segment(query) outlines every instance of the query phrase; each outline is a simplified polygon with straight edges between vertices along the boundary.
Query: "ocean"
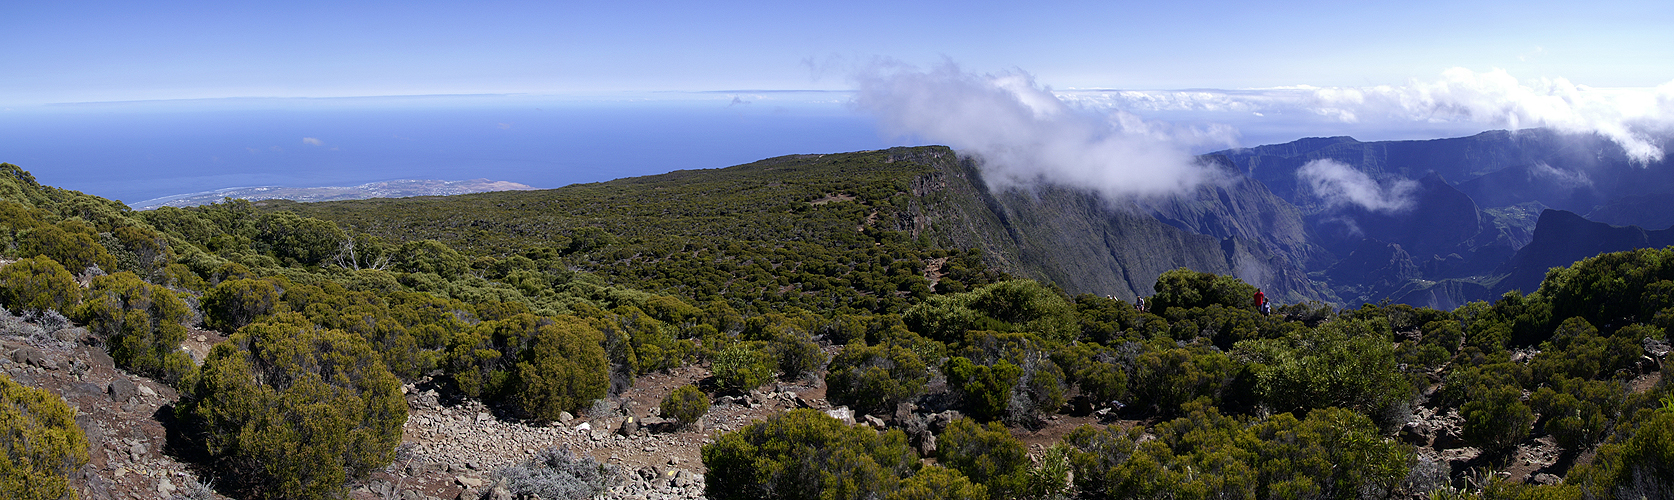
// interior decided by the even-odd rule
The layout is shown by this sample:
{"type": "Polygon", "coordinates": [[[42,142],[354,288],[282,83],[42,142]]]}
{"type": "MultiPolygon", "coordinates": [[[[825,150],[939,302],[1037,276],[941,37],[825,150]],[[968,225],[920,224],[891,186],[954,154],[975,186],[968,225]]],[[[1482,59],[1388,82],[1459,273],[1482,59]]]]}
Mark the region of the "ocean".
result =
{"type": "Polygon", "coordinates": [[[64,104],[0,109],[0,161],[17,164],[47,184],[131,203],[164,196],[247,186],[346,186],[394,179],[494,179],[550,188],[686,169],[719,168],[787,154],[846,152],[899,145],[879,135],[870,119],[846,107],[847,94],[811,92],[734,92],[550,97],[538,96],[432,96],[316,99],[272,98],[64,104]]]}

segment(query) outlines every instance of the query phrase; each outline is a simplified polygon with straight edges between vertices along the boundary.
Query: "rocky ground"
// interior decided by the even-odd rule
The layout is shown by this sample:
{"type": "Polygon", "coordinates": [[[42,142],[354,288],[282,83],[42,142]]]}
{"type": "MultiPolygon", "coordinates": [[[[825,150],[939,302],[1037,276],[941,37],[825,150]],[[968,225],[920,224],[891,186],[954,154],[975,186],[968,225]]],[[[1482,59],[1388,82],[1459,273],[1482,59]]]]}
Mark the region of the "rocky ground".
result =
{"type": "MultiPolygon", "coordinates": [[[[116,369],[110,357],[84,329],[46,322],[47,326],[28,323],[0,311],[0,350],[0,369],[23,385],[47,389],[62,396],[77,412],[77,421],[84,430],[89,444],[89,463],[74,475],[72,482],[83,500],[170,498],[174,496],[196,499],[217,498],[188,465],[177,460],[168,446],[166,423],[178,396],[173,389],[163,384],[116,369]]],[[[207,346],[224,339],[212,332],[192,331],[186,347],[196,353],[207,353],[207,346]]]]}

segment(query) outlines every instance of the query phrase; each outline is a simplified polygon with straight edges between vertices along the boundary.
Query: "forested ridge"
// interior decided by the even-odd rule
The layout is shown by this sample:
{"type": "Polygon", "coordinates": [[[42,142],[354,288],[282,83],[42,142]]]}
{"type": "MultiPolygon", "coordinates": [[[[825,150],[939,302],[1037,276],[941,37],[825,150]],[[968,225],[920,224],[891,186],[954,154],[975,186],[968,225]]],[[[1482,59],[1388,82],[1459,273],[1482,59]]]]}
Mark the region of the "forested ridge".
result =
{"type": "MultiPolygon", "coordinates": [[[[1161,275],[1145,307],[1005,275],[988,267],[981,254],[915,229],[911,178],[929,168],[901,150],[772,159],[730,169],[680,172],[538,193],[491,193],[438,199],[311,204],[228,202],[202,207],[135,212],[116,202],[42,185],[16,165],[0,164],[0,240],[10,264],[0,269],[0,306],[27,317],[63,315],[96,335],[118,365],[179,389],[184,445],[205,457],[223,494],[253,498],[337,498],[348,482],[392,463],[407,414],[401,384],[430,377],[512,419],[543,422],[588,409],[643,376],[693,364],[709,368],[711,379],[664,402],[665,414],[700,416],[708,401],[782,380],[823,380],[830,401],[888,421],[884,429],[850,424],[815,410],[793,410],[719,436],[702,451],[710,498],[1660,498],[1674,492],[1674,392],[1660,370],[1674,311],[1674,248],[1606,254],[1549,273],[1538,290],[1444,311],[1383,303],[1339,310],[1323,303],[1281,304],[1265,316],[1251,300],[1256,288],[1231,277],[1179,269],[1161,275]],[[1543,439],[1561,449],[1561,459],[1539,470],[1562,481],[1510,481],[1496,473],[1520,466],[1518,450],[1543,439]],[[1063,415],[1101,416],[1045,449],[1028,450],[1014,434],[1047,427],[1063,415]],[[202,325],[230,335],[198,365],[179,350],[186,325],[202,325]],[[1452,415],[1456,430],[1423,429],[1434,415],[1452,415]]],[[[20,435],[53,440],[51,449],[8,443],[0,484],[9,493],[67,473],[86,450],[61,417],[0,420],[20,435]]],[[[54,416],[51,400],[6,387],[1,409],[54,416]]],[[[543,474],[583,474],[556,466],[543,474]]]]}

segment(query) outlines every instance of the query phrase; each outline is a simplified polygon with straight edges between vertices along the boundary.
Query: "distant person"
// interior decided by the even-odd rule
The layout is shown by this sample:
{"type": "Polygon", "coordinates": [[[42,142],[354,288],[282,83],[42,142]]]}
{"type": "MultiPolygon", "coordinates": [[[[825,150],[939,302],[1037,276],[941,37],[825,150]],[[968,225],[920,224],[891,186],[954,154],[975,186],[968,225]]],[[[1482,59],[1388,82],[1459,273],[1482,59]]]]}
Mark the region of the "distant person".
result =
{"type": "Polygon", "coordinates": [[[1145,312],[1146,308],[1145,301],[1143,297],[1137,297],[1136,308],[1139,312],[1145,312]]]}
{"type": "Polygon", "coordinates": [[[1270,314],[1270,306],[1263,292],[1259,288],[1254,295],[1254,302],[1260,312],[1265,315],[1270,314]]]}

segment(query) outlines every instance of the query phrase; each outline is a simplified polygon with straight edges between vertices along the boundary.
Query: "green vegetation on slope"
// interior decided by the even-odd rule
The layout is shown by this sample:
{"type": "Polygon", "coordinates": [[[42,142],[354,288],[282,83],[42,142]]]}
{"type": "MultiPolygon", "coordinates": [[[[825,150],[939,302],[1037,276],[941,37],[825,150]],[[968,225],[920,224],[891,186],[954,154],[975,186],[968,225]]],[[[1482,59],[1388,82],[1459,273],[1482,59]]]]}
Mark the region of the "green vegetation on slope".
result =
{"type": "MultiPolygon", "coordinates": [[[[1177,268],[1156,279],[1150,310],[1096,295],[1068,296],[1050,284],[1008,279],[985,268],[981,255],[912,234],[911,187],[896,179],[929,168],[885,151],[770,160],[714,172],[686,172],[543,192],[314,205],[229,203],[138,213],[96,198],[40,186],[15,166],[0,165],[5,257],[21,259],[0,271],[0,303],[17,310],[62,310],[103,339],[121,365],[183,388],[178,411],[191,443],[220,460],[230,491],[247,496],[322,498],[342,496],[344,482],[390,463],[405,415],[399,383],[438,376],[507,416],[544,421],[630,386],[641,375],[699,362],[710,367],[718,391],[746,391],[776,379],[806,380],[825,375],[831,399],[901,427],[879,433],[811,411],[792,411],[723,435],[703,452],[715,498],[1387,497],[1410,494],[1635,498],[1674,490],[1674,460],[1666,460],[1674,389],[1664,382],[1635,393],[1625,383],[1649,370],[1642,345],[1664,341],[1674,309],[1674,248],[1603,255],[1550,273],[1539,291],[1442,311],[1376,303],[1338,312],[1320,304],[1288,304],[1261,315],[1251,300],[1254,288],[1234,278],[1177,268]],[[1595,451],[1557,486],[1489,485],[1460,492],[1416,449],[1393,438],[1418,405],[1461,415],[1463,439],[1485,450],[1491,466],[1532,435],[1551,435],[1571,458],[1595,451]],[[1065,412],[1110,414],[1141,424],[1085,426],[1031,460],[1012,430],[1045,426],[1065,412]],[[198,322],[233,333],[199,368],[178,361],[180,325],[198,322]],[[944,409],[970,416],[931,426],[924,414],[944,409]],[[939,466],[919,463],[933,433],[939,466]]],[[[673,417],[700,415],[708,397],[693,387],[667,403],[673,417]]]]}

